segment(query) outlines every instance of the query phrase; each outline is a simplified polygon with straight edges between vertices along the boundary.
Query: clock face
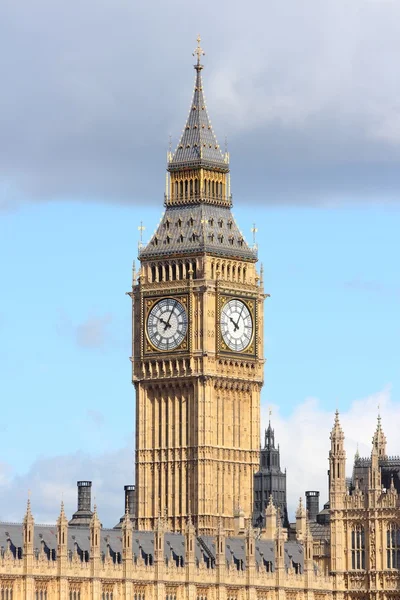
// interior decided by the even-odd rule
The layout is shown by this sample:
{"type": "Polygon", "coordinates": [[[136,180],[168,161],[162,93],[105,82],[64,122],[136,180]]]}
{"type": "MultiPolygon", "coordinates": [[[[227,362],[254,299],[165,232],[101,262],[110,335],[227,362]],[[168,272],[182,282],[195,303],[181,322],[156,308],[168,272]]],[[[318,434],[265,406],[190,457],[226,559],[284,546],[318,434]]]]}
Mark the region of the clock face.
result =
{"type": "Polygon", "coordinates": [[[186,335],[188,322],[185,308],[178,300],[171,298],[166,298],[157,302],[152,308],[148,316],[147,323],[147,330],[148,338],[155,347],[162,351],[172,350],[178,347],[182,342],[186,335]]]}
{"type": "Polygon", "coordinates": [[[238,352],[245,350],[249,345],[252,339],[253,333],[253,323],[251,315],[247,305],[239,299],[230,299],[223,307],[221,313],[221,320],[220,324],[222,337],[226,345],[232,350],[238,352]]]}

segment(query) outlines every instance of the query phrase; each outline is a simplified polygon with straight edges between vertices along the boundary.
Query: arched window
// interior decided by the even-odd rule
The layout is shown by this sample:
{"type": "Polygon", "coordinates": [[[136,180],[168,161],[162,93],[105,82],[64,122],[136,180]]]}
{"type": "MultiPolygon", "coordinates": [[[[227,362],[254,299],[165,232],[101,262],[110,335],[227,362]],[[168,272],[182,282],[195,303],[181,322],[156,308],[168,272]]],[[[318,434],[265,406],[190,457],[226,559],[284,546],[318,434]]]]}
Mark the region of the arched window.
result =
{"type": "Polygon", "coordinates": [[[400,568],[400,531],[399,527],[395,524],[389,524],[387,531],[387,567],[390,569],[396,569],[400,568]]]}
{"type": "Polygon", "coordinates": [[[351,537],[351,546],[352,566],[351,568],[356,570],[365,569],[365,531],[363,525],[358,525],[352,530],[351,537]]]}

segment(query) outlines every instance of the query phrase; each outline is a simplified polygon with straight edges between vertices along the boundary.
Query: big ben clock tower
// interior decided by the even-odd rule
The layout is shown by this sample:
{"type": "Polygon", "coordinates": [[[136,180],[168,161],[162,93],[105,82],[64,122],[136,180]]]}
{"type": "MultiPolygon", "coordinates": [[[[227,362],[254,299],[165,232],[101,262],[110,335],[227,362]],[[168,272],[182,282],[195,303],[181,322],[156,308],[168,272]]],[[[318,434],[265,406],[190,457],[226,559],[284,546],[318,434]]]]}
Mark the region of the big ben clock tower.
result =
{"type": "Polygon", "coordinates": [[[131,293],[133,304],[133,344],[132,357],[133,379],[136,391],[136,463],[137,525],[139,529],[153,529],[160,514],[166,519],[171,530],[180,531],[185,527],[189,514],[200,533],[213,534],[221,517],[226,531],[233,531],[233,517],[239,506],[250,519],[253,502],[253,474],[259,467],[260,419],[260,392],[263,381],[263,288],[255,266],[257,260],[256,251],[248,246],[236,224],[231,211],[228,155],[221,152],[208,116],[203,92],[201,56],[203,52],[198,44],[194,93],[187,122],[176,150],[168,159],[164,214],[150,242],[140,250],[141,271],[131,293]]]}

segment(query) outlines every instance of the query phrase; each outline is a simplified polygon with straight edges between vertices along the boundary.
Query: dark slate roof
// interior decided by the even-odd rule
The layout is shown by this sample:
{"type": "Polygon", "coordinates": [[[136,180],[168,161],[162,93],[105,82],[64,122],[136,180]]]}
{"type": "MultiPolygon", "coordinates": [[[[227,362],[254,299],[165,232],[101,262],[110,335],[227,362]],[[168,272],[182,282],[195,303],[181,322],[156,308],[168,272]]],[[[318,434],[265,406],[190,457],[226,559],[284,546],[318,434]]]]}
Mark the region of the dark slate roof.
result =
{"type": "Polygon", "coordinates": [[[195,66],[196,72],[195,84],[193,96],[187,121],[178,145],[169,163],[168,167],[169,171],[181,169],[183,167],[198,167],[202,166],[212,168],[216,168],[226,172],[230,169],[222,153],[213,130],[211,124],[207,111],[203,88],[201,73],[202,66],[198,64],[195,66]]]}
{"type": "MultiPolygon", "coordinates": [[[[0,556],[10,546],[11,552],[17,557],[22,558],[23,534],[23,524],[0,522],[0,556]]],[[[42,546],[49,559],[55,560],[57,547],[57,525],[38,525],[34,525],[34,549],[40,553],[42,546]]],[[[147,563],[152,564],[154,559],[154,531],[133,531],[132,538],[132,546],[134,561],[140,557],[147,563]]],[[[68,549],[72,555],[75,551],[83,561],[89,560],[90,543],[89,528],[69,526],[68,531],[68,549]]],[[[184,566],[185,548],[185,536],[179,533],[167,532],[164,536],[164,556],[167,561],[173,560],[179,566],[184,566]]],[[[119,562],[122,554],[122,535],[120,530],[110,529],[101,529],[101,551],[104,556],[109,555],[115,562],[119,562]]],[[[225,556],[227,564],[234,564],[238,570],[244,570],[246,566],[246,538],[227,537],[225,556]]],[[[198,565],[204,563],[210,568],[214,568],[216,555],[215,538],[210,536],[200,536],[196,539],[195,556],[198,565]]],[[[261,567],[266,567],[269,562],[273,571],[275,567],[275,541],[256,539],[255,544],[255,553],[256,563],[261,567]]],[[[304,561],[303,546],[296,541],[286,541],[285,546],[285,564],[286,570],[296,563],[303,572],[304,561]]]]}
{"type": "Polygon", "coordinates": [[[140,260],[166,256],[202,253],[207,253],[217,256],[223,256],[253,261],[257,260],[257,252],[247,244],[237,225],[229,208],[225,207],[220,207],[204,204],[198,204],[193,206],[179,207],[168,207],[165,211],[158,226],[149,243],[140,250],[139,256],[140,260]]]}
{"type": "Polygon", "coordinates": [[[329,524],[321,524],[317,522],[310,522],[309,525],[312,537],[316,540],[329,540],[330,538],[330,528],[329,524]]]}

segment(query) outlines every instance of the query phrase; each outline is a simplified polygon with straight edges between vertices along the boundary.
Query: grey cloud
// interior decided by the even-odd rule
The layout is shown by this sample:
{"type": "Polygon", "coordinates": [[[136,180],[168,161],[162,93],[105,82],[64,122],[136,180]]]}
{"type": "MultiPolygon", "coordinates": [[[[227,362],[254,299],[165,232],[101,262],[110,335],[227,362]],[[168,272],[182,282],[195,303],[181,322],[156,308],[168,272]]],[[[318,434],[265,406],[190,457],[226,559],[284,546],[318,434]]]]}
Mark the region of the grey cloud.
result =
{"type": "Polygon", "coordinates": [[[232,161],[234,197],[262,203],[290,203],[334,205],[339,202],[374,201],[398,202],[400,184],[399,156],[400,150],[400,85],[395,58],[400,52],[400,42],[397,27],[400,17],[400,3],[366,1],[308,0],[297,4],[255,0],[244,8],[242,2],[221,0],[217,8],[224,19],[216,18],[215,3],[208,0],[200,6],[177,0],[149,3],[89,0],[80,4],[46,0],[3,1],[1,10],[0,35],[2,42],[2,94],[0,98],[0,175],[7,184],[0,196],[0,208],[17,204],[18,199],[41,201],[56,199],[162,204],[165,152],[170,132],[176,143],[187,113],[193,82],[192,51],[197,30],[202,31],[206,53],[204,77],[209,110],[220,142],[228,135],[232,161]]]}
{"type": "Polygon", "coordinates": [[[104,315],[93,315],[89,316],[83,321],[79,323],[73,323],[70,317],[63,309],[60,313],[58,324],[57,322],[56,327],[59,334],[71,337],[79,347],[89,349],[98,349],[103,348],[112,341],[112,336],[109,330],[109,326],[112,320],[111,314],[107,313],[104,315]]]}
{"type": "Polygon", "coordinates": [[[76,341],[79,346],[85,348],[100,348],[104,347],[109,338],[108,326],[111,321],[111,315],[108,314],[101,317],[90,317],[85,321],[76,327],[76,341]]]}
{"type": "Polygon", "coordinates": [[[105,419],[104,414],[97,410],[93,409],[88,409],[86,413],[87,416],[90,422],[99,428],[104,425],[105,419]]]}
{"type": "Polygon", "coordinates": [[[369,280],[365,280],[361,278],[357,277],[345,282],[345,287],[356,291],[372,293],[390,297],[395,297],[400,299],[400,286],[395,287],[395,286],[385,284],[384,282],[369,280]]]}

